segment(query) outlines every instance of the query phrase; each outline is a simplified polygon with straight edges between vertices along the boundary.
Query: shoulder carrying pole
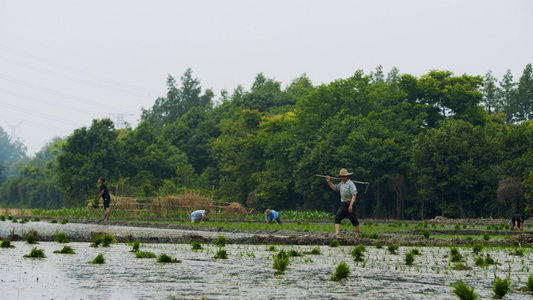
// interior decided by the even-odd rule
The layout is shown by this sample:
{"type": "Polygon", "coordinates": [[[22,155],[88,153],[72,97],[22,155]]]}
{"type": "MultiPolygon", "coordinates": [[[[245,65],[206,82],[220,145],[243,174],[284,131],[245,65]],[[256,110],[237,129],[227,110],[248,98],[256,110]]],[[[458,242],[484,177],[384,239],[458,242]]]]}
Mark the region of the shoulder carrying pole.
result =
{"type": "MultiPolygon", "coordinates": [[[[353,180],[351,180],[352,182],[361,184],[365,184],[368,186],[365,189],[365,193],[366,193],[369,187],[370,183],[371,182],[365,182],[353,180]]],[[[322,177],[324,178],[329,177],[325,175],[324,175],[316,174],[317,177],[322,177]]],[[[329,176],[332,180],[333,179],[338,179],[338,180],[341,178],[329,176]]]]}

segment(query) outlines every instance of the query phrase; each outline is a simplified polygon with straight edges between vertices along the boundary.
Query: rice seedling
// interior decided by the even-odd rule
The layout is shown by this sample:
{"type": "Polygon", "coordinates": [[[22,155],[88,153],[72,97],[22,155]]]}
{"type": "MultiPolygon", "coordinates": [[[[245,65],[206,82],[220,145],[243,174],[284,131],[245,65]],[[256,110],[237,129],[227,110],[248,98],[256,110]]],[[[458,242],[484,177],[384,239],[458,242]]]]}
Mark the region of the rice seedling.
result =
{"type": "Polygon", "coordinates": [[[478,298],[478,296],[474,291],[474,287],[471,288],[466,285],[466,283],[461,280],[460,280],[451,286],[455,289],[453,289],[453,293],[457,295],[459,299],[464,300],[474,300],[478,298]]]}
{"type": "Polygon", "coordinates": [[[63,250],[57,250],[52,253],[65,254],[75,254],[75,251],[69,246],[65,246],[61,249],[63,250]]]}
{"type": "Polygon", "coordinates": [[[413,251],[409,251],[411,252],[406,253],[404,259],[404,260],[407,266],[408,265],[412,265],[414,261],[414,257],[415,255],[413,251]]]}
{"type": "Polygon", "coordinates": [[[339,281],[341,280],[349,277],[351,271],[350,270],[348,266],[345,262],[341,262],[337,267],[335,271],[335,272],[330,279],[332,281],[339,281]]]}
{"type": "Polygon", "coordinates": [[[379,239],[379,237],[378,233],[362,233],[362,237],[365,238],[375,239],[379,239]]]}
{"type": "Polygon", "coordinates": [[[219,259],[227,259],[228,255],[227,256],[227,251],[224,249],[219,249],[215,255],[214,258],[219,259]]]}
{"type": "Polygon", "coordinates": [[[139,251],[140,243],[139,241],[135,240],[134,239],[132,246],[132,250],[129,251],[132,252],[137,252],[139,251]]]}
{"type": "Polygon", "coordinates": [[[399,248],[399,246],[395,244],[390,244],[392,245],[389,245],[387,249],[390,253],[391,254],[397,254],[397,252],[399,248]]]}
{"type": "Polygon", "coordinates": [[[67,235],[64,233],[57,233],[55,236],[57,242],[60,243],[68,243],[69,241],[68,242],[67,235]]]}
{"type": "Polygon", "coordinates": [[[276,255],[275,257],[278,258],[289,258],[289,256],[285,250],[280,250],[276,255]]]}
{"type": "Polygon", "coordinates": [[[351,254],[354,259],[354,261],[359,262],[364,261],[363,256],[364,258],[364,252],[366,251],[366,247],[365,246],[360,244],[361,245],[356,246],[352,251],[351,254]]]}
{"type": "Polygon", "coordinates": [[[276,247],[274,245],[270,245],[268,249],[266,250],[269,251],[276,251],[276,247]]]}
{"type": "Polygon", "coordinates": [[[275,274],[282,274],[286,271],[287,267],[289,264],[289,260],[288,256],[286,256],[280,255],[281,251],[274,257],[273,268],[277,270],[275,274]]]}
{"type": "Polygon", "coordinates": [[[97,255],[92,261],[91,261],[87,263],[94,264],[105,264],[105,260],[104,255],[105,254],[101,253],[97,255]]]}
{"type": "Polygon", "coordinates": [[[218,246],[219,247],[224,247],[226,245],[227,241],[226,237],[224,236],[219,236],[215,242],[214,241],[214,245],[218,246]]]}
{"type": "Polygon", "coordinates": [[[181,260],[177,260],[177,259],[171,257],[164,253],[161,253],[157,259],[156,261],[159,263],[181,263],[181,260]]]}
{"type": "Polygon", "coordinates": [[[303,254],[294,249],[292,249],[288,251],[287,254],[290,257],[299,257],[303,256],[303,254]]]}
{"type": "Polygon", "coordinates": [[[8,239],[3,239],[0,244],[0,248],[15,248],[13,247],[15,246],[11,245],[11,241],[8,239]]]}
{"type": "Polygon", "coordinates": [[[199,250],[203,249],[202,245],[199,243],[195,241],[192,241],[191,244],[192,250],[196,251],[199,250]]]}
{"type": "Polygon", "coordinates": [[[138,258],[156,258],[156,255],[154,253],[146,251],[136,251],[135,253],[135,257],[138,258]]]}
{"type": "Polygon", "coordinates": [[[13,218],[10,214],[8,217],[8,220],[12,220],[13,218]]]}
{"type": "Polygon", "coordinates": [[[309,254],[317,255],[321,255],[322,254],[319,247],[316,247],[312,249],[309,254]]]}
{"type": "Polygon", "coordinates": [[[484,257],[478,256],[475,260],[475,265],[481,267],[486,266],[485,262],[483,258],[484,257]]]}
{"type": "Polygon", "coordinates": [[[6,219],[4,215],[0,215],[0,219],[1,221],[5,221],[6,219]]]}
{"type": "Polygon", "coordinates": [[[57,220],[51,220],[50,223],[57,223],[57,220]]]}
{"type": "Polygon", "coordinates": [[[24,257],[31,258],[46,258],[46,256],[43,249],[37,249],[37,247],[33,247],[35,248],[32,248],[29,254],[25,255],[24,256],[24,257]]]}
{"type": "Polygon", "coordinates": [[[483,239],[487,241],[490,240],[490,235],[487,233],[486,232],[483,236],[483,239]]]}
{"type": "Polygon", "coordinates": [[[379,249],[383,248],[383,246],[381,242],[379,241],[378,240],[375,244],[375,246],[378,250],[379,249]]]}
{"type": "Polygon", "coordinates": [[[67,224],[68,222],[68,220],[66,219],[62,219],[60,223],[61,224],[67,224]]]}
{"type": "Polygon", "coordinates": [[[451,262],[459,262],[463,260],[463,256],[459,253],[458,249],[452,246],[450,250],[451,262]]]}
{"type": "Polygon", "coordinates": [[[520,249],[517,249],[512,253],[513,255],[522,257],[524,254],[524,253],[523,249],[519,248],[520,249]]]}
{"type": "Polygon", "coordinates": [[[429,229],[428,231],[427,229],[423,231],[423,235],[425,238],[429,238],[430,236],[430,234],[429,229]]]}
{"type": "Polygon", "coordinates": [[[492,257],[488,254],[487,255],[485,259],[485,264],[490,265],[492,265],[496,264],[496,263],[492,257]]]}
{"type": "Polygon", "coordinates": [[[24,224],[30,221],[26,218],[24,218],[18,223],[24,224]]]}
{"type": "Polygon", "coordinates": [[[107,233],[105,233],[102,237],[102,247],[109,247],[111,243],[115,242],[115,237],[107,233]]]}
{"type": "Polygon", "coordinates": [[[18,220],[14,218],[12,219],[12,223],[18,223],[18,220]]]}
{"type": "Polygon", "coordinates": [[[457,230],[460,230],[461,228],[461,227],[460,223],[456,223],[454,227],[456,231],[457,230]]]}
{"type": "Polygon", "coordinates": [[[502,280],[500,277],[496,276],[493,285],[493,290],[495,294],[495,297],[499,298],[503,298],[507,293],[510,289],[510,280],[507,278],[502,280]]]}
{"type": "Polygon", "coordinates": [[[36,217],[31,221],[35,222],[39,222],[40,220],[40,218],[38,217],[36,217]]]}
{"type": "Polygon", "coordinates": [[[420,253],[419,249],[415,248],[410,251],[415,255],[420,255],[420,253]]]}
{"type": "Polygon", "coordinates": [[[99,235],[96,235],[93,239],[93,241],[91,245],[89,246],[91,247],[95,247],[95,248],[99,246],[102,242],[103,241],[103,237],[99,235]]]}
{"type": "Polygon", "coordinates": [[[477,255],[482,251],[483,247],[481,244],[477,243],[475,244],[473,244],[472,249],[473,253],[477,255]]]}
{"type": "Polygon", "coordinates": [[[36,244],[35,238],[34,234],[30,233],[28,233],[25,238],[27,244],[36,244]]]}
{"type": "Polygon", "coordinates": [[[455,264],[452,268],[454,270],[464,271],[467,270],[472,270],[472,268],[471,267],[467,265],[462,263],[463,262],[459,262],[455,264]]]}
{"type": "Polygon", "coordinates": [[[526,286],[525,286],[519,289],[522,291],[526,291],[533,292],[533,274],[528,277],[528,282],[527,280],[526,286]]]}
{"type": "Polygon", "coordinates": [[[338,247],[340,244],[338,240],[336,239],[335,239],[331,241],[330,246],[331,247],[338,247]]]}

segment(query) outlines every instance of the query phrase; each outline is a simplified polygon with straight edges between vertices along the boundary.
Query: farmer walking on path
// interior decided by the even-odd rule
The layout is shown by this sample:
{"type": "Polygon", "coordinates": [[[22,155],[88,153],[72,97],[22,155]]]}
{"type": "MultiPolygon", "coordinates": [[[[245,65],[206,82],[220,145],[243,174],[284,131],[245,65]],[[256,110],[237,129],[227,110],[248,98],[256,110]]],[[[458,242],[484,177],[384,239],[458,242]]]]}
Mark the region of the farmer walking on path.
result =
{"type": "Polygon", "coordinates": [[[105,180],[102,176],[98,178],[98,182],[100,185],[100,192],[96,199],[97,201],[100,197],[103,199],[104,209],[104,214],[101,220],[99,221],[108,221],[109,210],[110,202],[110,196],[109,191],[107,187],[104,182],[105,182],[105,180]]]}
{"type": "Polygon", "coordinates": [[[355,214],[355,206],[354,208],[357,193],[357,189],[354,183],[347,177],[353,173],[349,173],[346,169],[342,168],[339,173],[338,177],[339,177],[341,181],[339,184],[335,185],[330,181],[330,177],[326,176],[327,183],[335,192],[340,192],[341,200],[341,205],[336,214],[335,219],[335,236],[339,235],[341,221],[346,217],[348,217],[352,224],[356,229],[357,235],[361,238],[361,234],[358,221],[355,214]]]}

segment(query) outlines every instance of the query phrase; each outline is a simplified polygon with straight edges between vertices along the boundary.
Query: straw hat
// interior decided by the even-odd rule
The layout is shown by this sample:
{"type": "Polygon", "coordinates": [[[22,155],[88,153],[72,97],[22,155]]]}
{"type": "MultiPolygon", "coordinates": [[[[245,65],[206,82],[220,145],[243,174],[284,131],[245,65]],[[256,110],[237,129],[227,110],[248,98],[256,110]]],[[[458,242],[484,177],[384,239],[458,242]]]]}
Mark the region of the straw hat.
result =
{"type": "Polygon", "coordinates": [[[271,210],[270,209],[266,209],[265,214],[266,215],[270,214],[271,212],[271,210]]]}
{"type": "Polygon", "coordinates": [[[340,171],[338,176],[340,177],[341,176],[347,176],[353,174],[351,173],[350,173],[346,170],[348,169],[342,168],[340,171]]]}

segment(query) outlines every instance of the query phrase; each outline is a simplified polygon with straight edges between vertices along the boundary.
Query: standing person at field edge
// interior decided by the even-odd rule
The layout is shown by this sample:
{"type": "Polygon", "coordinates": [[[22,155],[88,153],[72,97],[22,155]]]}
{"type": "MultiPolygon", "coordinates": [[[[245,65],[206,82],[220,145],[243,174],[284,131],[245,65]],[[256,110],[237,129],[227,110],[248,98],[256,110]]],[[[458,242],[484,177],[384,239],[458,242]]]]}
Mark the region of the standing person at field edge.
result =
{"type": "Polygon", "coordinates": [[[326,176],[327,183],[335,192],[340,192],[341,200],[341,205],[336,214],[335,219],[335,236],[339,235],[341,221],[346,217],[348,217],[352,224],[356,229],[357,235],[361,238],[361,234],[358,221],[355,214],[355,206],[354,208],[357,193],[357,189],[355,184],[347,177],[353,173],[349,173],[346,169],[342,168],[339,173],[338,177],[339,177],[341,181],[339,184],[335,185],[330,181],[330,177],[326,176]]]}
{"type": "Polygon", "coordinates": [[[523,215],[519,214],[514,214],[511,221],[511,226],[513,226],[515,230],[520,231],[523,223],[525,219],[525,218],[523,215]]]}
{"type": "Polygon", "coordinates": [[[191,214],[191,222],[193,223],[196,221],[206,221],[205,216],[210,214],[210,210],[208,209],[204,210],[197,210],[192,213],[191,214]]]}
{"type": "Polygon", "coordinates": [[[102,176],[98,178],[98,182],[100,185],[100,192],[96,199],[97,201],[100,197],[103,199],[104,209],[104,214],[101,220],[99,221],[108,221],[109,210],[110,202],[110,196],[109,191],[107,187],[104,182],[105,182],[105,180],[102,176]]]}
{"type": "Polygon", "coordinates": [[[266,222],[270,224],[271,223],[274,221],[277,221],[278,224],[281,224],[280,217],[279,219],[279,214],[274,210],[266,209],[265,214],[266,218],[266,222]]]}

